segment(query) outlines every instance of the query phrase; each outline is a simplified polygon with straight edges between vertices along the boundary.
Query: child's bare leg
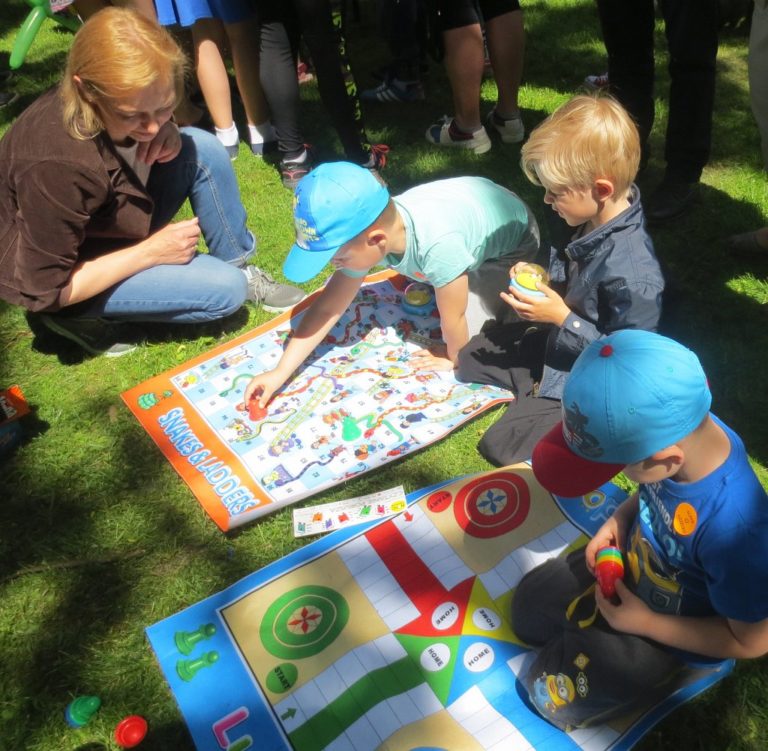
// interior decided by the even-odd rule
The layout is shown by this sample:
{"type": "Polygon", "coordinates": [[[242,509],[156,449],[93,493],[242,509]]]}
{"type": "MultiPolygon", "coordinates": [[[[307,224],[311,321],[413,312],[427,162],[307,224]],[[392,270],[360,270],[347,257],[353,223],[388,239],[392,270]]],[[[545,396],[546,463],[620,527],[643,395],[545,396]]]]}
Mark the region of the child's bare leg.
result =
{"type": "MultiPolygon", "coordinates": [[[[174,112],[175,121],[181,126],[188,126],[197,125],[205,112],[190,100],[190,91],[200,89],[195,75],[194,80],[186,81],[183,92],[174,112]],[[190,83],[194,88],[190,89],[190,83]]],[[[182,49],[186,57],[190,59],[194,59],[194,45],[192,41],[191,30],[187,28],[177,27],[172,27],[168,30],[182,49]]]]}
{"type": "Polygon", "coordinates": [[[484,52],[482,32],[479,23],[444,31],[445,54],[444,63],[451,87],[454,104],[456,124],[463,130],[474,131],[481,126],[479,102],[484,62],[484,52]]]}
{"type": "Polygon", "coordinates": [[[511,118],[519,114],[518,95],[523,71],[525,38],[522,11],[517,10],[492,18],[485,26],[490,57],[498,90],[497,113],[503,118],[511,118]]]}
{"type": "Polygon", "coordinates": [[[225,130],[234,126],[228,76],[221,51],[224,45],[224,26],[222,22],[214,19],[200,19],[192,27],[192,34],[195,52],[195,69],[204,98],[214,124],[217,129],[225,130]]]}
{"type": "Polygon", "coordinates": [[[235,75],[249,125],[260,125],[269,119],[269,111],[260,82],[260,62],[257,42],[258,38],[258,25],[252,18],[244,21],[225,25],[225,30],[229,39],[235,75]]]}

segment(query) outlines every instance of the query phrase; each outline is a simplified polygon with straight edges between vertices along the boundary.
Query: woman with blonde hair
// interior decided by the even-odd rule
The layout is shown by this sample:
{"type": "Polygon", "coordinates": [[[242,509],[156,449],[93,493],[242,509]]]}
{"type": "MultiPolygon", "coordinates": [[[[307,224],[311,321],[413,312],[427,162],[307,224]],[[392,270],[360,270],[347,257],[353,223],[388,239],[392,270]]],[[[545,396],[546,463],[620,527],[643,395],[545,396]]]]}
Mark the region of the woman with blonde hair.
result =
{"type": "Polygon", "coordinates": [[[0,142],[0,298],[26,308],[47,328],[75,342],[91,353],[122,354],[132,348],[123,338],[126,322],[150,321],[188,323],[212,320],[234,313],[248,298],[271,310],[287,309],[304,296],[299,289],[278,283],[247,262],[255,252],[256,240],[248,228],[237,184],[226,150],[214,136],[194,128],[178,129],[171,119],[186,73],[186,59],[168,32],[136,11],[112,7],[93,15],[76,34],[61,85],[44,94],[20,116],[0,142]],[[176,222],[172,219],[187,198],[195,218],[176,222]],[[197,253],[201,233],[210,253],[197,253]]]}

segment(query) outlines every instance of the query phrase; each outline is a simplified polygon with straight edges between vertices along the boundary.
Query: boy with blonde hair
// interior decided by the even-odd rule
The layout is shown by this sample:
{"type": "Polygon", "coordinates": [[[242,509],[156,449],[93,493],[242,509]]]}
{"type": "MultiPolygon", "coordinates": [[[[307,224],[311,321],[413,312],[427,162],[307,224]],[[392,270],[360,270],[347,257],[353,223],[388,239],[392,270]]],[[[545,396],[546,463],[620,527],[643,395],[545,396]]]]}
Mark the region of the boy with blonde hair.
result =
{"type": "MultiPolygon", "coordinates": [[[[500,295],[522,320],[521,325],[484,330],[461,351],[457,376],[465,381],[500,385],[515,391],[516,399],[485,435],[477,448],[491,463],[501,466],[527,459],[535,443],[558,419],[560,397],[571,366],[587,345],[618,330],[628,328],[656,330],[660,318],[663,277],[646,229],[637,186],[633,182],[639,165],[640,149],[637,129],[622,106],[607,96],[578,96],[563,105],[534,130],[521,152],[522,169],[532,182],[545,188],[544,200],[560,218],[553,223],[549,270],[550,284],[537,283],[537,293],[529,294],[512,287],[500,295]]],[[[513,279],[520,267],[518,263],[509,270],[513,279]]]]}
{"type": "Polygon", "coordinates": [[[532,260],[538,251],[539,239],[537,223],[525,203],[509,190],[481,177],[461,177],[426,183],[393,198],[368,170],[346,162],[324,163],[300,181],[294,200],[296,239],[282,270],[288,279],[301,283],[317,275],[330,260],[336,270],[318,297],[306,311],[275,369],[256,376],[246,388],[245,399],[258,394],[261,408],[322,341],[352,302],[370,268],[385,264],[409,278],[433,285],[445,346],[442,351],[419,350],[410,362],[414,369],[453,370],[459,351],[486,321],[511,315],[500,298],[510,266],[522,259],[532,260]]]}

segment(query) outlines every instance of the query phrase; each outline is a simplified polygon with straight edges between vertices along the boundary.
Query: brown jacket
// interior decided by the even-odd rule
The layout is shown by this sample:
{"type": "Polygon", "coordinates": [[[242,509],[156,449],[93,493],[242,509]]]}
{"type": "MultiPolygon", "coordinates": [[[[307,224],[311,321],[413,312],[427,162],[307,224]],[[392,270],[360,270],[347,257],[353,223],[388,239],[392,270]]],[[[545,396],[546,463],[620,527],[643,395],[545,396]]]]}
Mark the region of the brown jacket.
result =
{"type": "Polygon", "coordinates": [[[59,296],[78,261],[132,245],[148,237],[154,203],[134,173],[119,157],[105,132],[87,142],[74,139],[64,131],[62,109],[57,87],[43,95],[21,114],[0,142],[0,298],[33,311],[57,311],[60,307],[59,296]]]}

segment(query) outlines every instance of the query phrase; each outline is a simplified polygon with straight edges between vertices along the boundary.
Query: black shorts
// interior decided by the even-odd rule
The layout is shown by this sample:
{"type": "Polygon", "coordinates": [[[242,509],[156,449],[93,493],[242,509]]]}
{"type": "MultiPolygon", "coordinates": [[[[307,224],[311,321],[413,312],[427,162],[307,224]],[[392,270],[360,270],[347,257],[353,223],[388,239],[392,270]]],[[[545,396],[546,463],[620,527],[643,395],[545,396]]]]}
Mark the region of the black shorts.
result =
{"type": "Polygon", "coordinates": [[[438,12],[438,21],[440,32],[479,23],[481,20],[488,21],[498,16],[520,9],[520,4],[518,0],[435,0],[435,5],[438,12]]]}

